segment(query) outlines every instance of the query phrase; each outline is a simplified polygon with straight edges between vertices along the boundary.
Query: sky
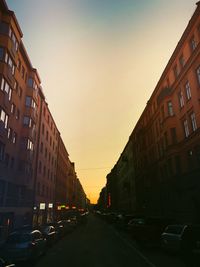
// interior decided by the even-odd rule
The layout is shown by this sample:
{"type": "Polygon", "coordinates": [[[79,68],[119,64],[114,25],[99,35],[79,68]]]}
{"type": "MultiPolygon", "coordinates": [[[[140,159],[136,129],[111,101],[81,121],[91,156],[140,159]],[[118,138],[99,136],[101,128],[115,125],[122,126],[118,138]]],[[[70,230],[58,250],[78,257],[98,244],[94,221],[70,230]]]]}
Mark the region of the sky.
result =
{"type": "Polygon", "coordinates": [[[8,8],[14,11],[23,33],[23,42],[33,65],[38,71],[42,81],[43,90],[50,109],[69,154],[70,160],[75,163],[76,172],[91,203],[96,203],[102,188],[106,183],[106,176],[110,171],[117,161],[125,146],[132,131],[155,87],[164,69],[195,9],[197,0],[72,0],[7,0],[8,8]]]}

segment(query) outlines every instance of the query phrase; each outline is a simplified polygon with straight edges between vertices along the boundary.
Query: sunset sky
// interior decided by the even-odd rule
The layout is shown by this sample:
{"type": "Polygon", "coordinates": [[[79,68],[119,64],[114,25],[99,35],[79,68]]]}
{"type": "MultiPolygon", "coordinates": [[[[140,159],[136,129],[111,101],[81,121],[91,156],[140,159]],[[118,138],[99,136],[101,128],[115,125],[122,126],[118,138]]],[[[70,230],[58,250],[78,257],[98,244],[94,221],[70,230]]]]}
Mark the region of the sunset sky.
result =
{"type": "Polygon", "coordinates": [[[15,13],[24,35],[23,42],[33,65],[38,71],[42,81],[42,86],[50,109],[70,156],[70,160],[74,162],[77,174],[89,199],[94,203],[97,199],[100,191],[106,182],[106,176],[110,171],[119,157],[160,76],[191,17],[196,7],[196,0],[82,0],[7,0],[8,7],[15,13]]]}

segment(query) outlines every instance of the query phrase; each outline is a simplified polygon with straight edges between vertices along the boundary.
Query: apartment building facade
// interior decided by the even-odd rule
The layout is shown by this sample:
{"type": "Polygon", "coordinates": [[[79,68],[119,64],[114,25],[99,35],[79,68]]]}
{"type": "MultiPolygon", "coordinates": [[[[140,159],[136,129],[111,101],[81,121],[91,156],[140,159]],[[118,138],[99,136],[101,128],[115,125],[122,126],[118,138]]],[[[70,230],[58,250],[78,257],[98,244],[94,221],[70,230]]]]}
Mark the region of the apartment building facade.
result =
{"type": "Polygon", "coordinates": [[[38,138],[37,157],[36,168],[35,183],[34,188],[35,192],[34,197],[34,214],[37,215],[37,224],[41,224],[47,221],[53,221],[53,215],[55,199],[55,193],[57,174],[58,155],[59,147],[60,134],[55,123],[47,104],[47,103],[41,94],[40,124],[38,138]]]}
{"type": "Polygon", "coordinates": [[[133,156],[133,146],[132,141],[130,138],[125,147],[113,169],[111,171],[107,176],[106,191],[108,195],[107,206],[110,210],[117,210],[121,212],[126,213],[135,212],[135,205],[136,201],[134,173],[133,156]]]}
{"type": "Polygon", "coordinates": [[[4,0],[0,0],[0,237],[7,234],[10,229],[28,223],[40,224],[54,219],[56,203],[56,198],[63,198],[63,192],[56,190],[62,182],[63,189],[71,198],[74,193],[69,191],[73,189],[73,179],[76,180],[75,170],[72,171],[72,165],[69,160],[67,151],[61,138],[60,133],[52,116],[44,95],[41,85],[41,81],[38,72],[32,65],[22,41],[23,34],[15,16],[14,12],[9,10],[4,0]],[[68,182],[67,178],[67,173],[70,177],[68,182]]]}
{"type": "MultiPolygon", "coordinates": [[[[196,9],[190,20],[156,86],[150,98],[129,139],[132,143],[134,173],[135,197],[136,201],[133,213],[142,214],[148,216],[160,216],[177,219],[181,221],[200,222],[200,216],[199,215],[200,201],[199,193],[200,187],[199,179],[200,175],[200,2],[198,2],[196,9]]],[[[119,179],[115,178],[110,173],[107,178],[112,181],[113,186],[111,192],[115,188],[119,179]]],[[[120,200],[120,196],[113,195],[114,199],[120,200]]],[[[115,169],[122,169],[118,163],[115,169]]],[[[108,187],[110,186],[110,182],[108,182],[108,187]]]]}
{"type": "Polygon", "coordinates": [[[13,224],[19,225],[27,222],[31,220],[33,193],[35,156],[34,157],[35,147],[37,143],[38,115],[38,91],[40,80],[36,70],[32,66],[21,41],[22,33],[15,16],[13,12],[9,11],[5,2],[1,0],[0,5],[0,82],[1,86],[0,95],[0,150],[1,157],[0,162],[0,193],[1,197],[0,214],[0,224],[8,228],[13,226],[13,224]],[[35,82],[35,88],[31,88],[27,86],[30,75],[34,76],[35,82]]]}

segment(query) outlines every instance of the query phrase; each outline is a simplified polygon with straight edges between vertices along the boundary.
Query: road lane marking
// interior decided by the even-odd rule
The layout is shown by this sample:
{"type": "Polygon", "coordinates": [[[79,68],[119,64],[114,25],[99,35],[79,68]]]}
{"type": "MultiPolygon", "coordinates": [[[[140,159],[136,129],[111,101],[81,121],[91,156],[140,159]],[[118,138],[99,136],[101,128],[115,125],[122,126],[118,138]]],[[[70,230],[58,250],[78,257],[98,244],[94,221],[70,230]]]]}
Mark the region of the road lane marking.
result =
{"type": "Polygon", "coordinates": [[[128,246],[134,250],[149,266],[153,267],[157,267],[156,265],[151,262],[150,261],[147,257],[146,257],[137,249],[128,241],[124,238],[116,231],[111,227],[110,227],[115,234],[128,246]]]}

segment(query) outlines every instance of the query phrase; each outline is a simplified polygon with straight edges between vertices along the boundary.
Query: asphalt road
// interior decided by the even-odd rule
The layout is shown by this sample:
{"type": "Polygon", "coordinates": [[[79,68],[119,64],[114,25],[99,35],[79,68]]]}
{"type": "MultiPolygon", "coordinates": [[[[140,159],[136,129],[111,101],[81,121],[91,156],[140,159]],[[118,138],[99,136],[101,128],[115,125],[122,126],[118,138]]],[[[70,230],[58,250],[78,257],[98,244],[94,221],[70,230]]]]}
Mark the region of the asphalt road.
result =
{"type": "Polygon", "coordinates": [[[47,251],[46,255],[40,258],[34,266],[35,267],[66,267],[70,266],[77,267],[131,267],[182,267],[184,266],[178,259],[169,257],[157,251],[140,251],[134,243],[121,233],[120,233],[111,226],[93,215],[89,215],[87,224],[79,226],[75,231],[67,235],[47,251]]]}

